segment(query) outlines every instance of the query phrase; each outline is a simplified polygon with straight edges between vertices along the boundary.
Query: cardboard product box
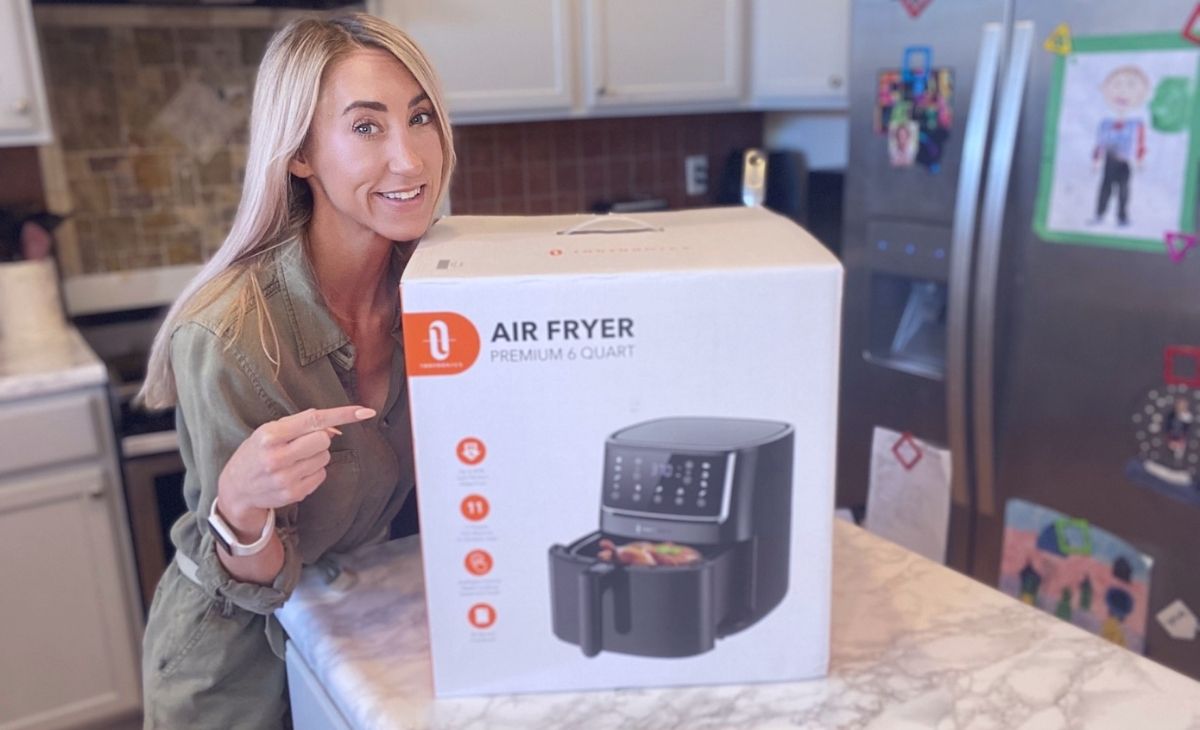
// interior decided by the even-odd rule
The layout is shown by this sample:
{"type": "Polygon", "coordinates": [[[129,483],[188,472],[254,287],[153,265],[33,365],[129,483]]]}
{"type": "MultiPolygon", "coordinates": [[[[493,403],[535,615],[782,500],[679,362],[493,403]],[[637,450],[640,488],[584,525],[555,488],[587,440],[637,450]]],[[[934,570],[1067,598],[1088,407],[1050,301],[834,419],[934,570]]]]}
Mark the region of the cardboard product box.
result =
{"type": "Polygon", "coordinates": [[[433,672],[438,696],[581,689],[798,680],[826,673],[828,657],[841,266],[822,245],[791,221],[761,209],[723,208],[617,217],[451,217],[438,222],[414,253],[401,284],[433,672]]]}

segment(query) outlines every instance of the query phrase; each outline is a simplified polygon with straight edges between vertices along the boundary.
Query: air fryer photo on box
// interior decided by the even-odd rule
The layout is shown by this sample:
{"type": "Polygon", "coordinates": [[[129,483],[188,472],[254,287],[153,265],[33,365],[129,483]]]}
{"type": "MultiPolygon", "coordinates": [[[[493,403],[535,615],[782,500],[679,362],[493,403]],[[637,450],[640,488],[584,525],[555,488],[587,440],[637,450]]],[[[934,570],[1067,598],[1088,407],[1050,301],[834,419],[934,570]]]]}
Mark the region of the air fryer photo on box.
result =
{"type": "Polygon", "coordinates": [[[720,208],[621,216],[451,217],[439,221],[416,250],[402,278],[401,289],[434,683],[438,696],[798,680],[823,675],[828,668],[831,555],[842,267],[822,245],[790,220],[758,208],[720,208]]]}

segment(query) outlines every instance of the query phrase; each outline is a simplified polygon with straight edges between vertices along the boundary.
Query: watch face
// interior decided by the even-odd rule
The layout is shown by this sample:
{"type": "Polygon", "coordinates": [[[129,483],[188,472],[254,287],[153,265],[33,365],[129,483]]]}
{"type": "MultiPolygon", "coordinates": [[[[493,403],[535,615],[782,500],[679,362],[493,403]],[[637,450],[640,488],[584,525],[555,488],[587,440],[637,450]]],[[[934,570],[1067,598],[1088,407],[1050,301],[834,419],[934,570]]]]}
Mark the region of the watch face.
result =
{"type": "Polygon", "coordinates": [[[233,553],[231,545],[221,533],[221,531],[212,523],[211,518],[205,521],[208,531],[214,539],[228,554],[232,555],[233,553]]]}

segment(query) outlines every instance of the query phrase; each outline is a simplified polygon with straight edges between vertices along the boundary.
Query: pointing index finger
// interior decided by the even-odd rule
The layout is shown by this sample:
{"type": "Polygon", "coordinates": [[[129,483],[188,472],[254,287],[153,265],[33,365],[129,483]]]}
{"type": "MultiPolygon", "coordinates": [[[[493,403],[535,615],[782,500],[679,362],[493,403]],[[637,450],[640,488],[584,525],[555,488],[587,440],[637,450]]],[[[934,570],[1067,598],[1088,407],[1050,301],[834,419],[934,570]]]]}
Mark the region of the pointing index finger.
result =
{"type": "Polygon", "coordinates": [[[374,417],[377,413],[372,409],[354,405],[322,409],[310,409],[278,419],[276,423],[275,435],[287,440],[291,440],[312,432],[345,424],[355,423],[374,417]]]}

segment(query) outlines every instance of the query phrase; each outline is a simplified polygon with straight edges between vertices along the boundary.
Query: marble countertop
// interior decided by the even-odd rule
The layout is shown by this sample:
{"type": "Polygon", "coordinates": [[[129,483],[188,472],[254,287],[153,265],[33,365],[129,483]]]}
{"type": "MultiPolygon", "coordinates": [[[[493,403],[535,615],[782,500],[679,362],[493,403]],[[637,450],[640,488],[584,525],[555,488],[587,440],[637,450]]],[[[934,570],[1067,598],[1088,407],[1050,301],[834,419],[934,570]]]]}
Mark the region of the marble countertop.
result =
{"type": "Polygon", "coordinates": [[[311,568],[279,616],[300,652],[350,725],[363,729],[406,728],[494,729],[499,728],[808,728],[815,729],[994,728],[1053,729],[1200,728],[1200,683],[1105,641],[840,520],[835,528],[831,671],[827,678],[795,683],[433,699],[419,545],[415,537],[366,548],[341,560],[348,571],[330,586],[311,568]]]}
{"type": "Polygon", "coordinates": [[[71,326],[34,339],[20,339],[0,338],[0,401],[46,394],[77,387],[101,384],[107,382],[108,374],[102,361],[93,352],[78,331],[71,326]]]}

